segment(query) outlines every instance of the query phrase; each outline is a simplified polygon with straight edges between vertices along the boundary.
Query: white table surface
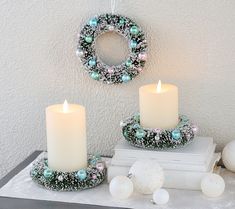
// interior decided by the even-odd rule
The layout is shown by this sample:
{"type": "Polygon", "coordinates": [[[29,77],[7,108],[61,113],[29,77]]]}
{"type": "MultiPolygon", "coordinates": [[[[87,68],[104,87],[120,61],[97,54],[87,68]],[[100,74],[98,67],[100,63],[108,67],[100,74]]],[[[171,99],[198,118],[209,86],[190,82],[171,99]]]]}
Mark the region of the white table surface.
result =
{"type": "MultiPolygon", "coordinates": [[[[168,189],[170,196],[170,200],[167,205],[161,206],[153,205],[151,202],[151,195],[141,195],[136,193],[132,195],[132,197],[127,200],[120,201],[113,199],[109,193],[108,184],[104,183],[96,188],[77,192],[58,192],[50,191],[40,187],[31,180],[29,173],[32,163],[24,169],[14,177],[4,186],[0,190],[0,196],[43,200],[57,201],[74,203],[91,204],[109,206],[132,208],[141,209],[145,208],[150,209],[159,209],[157,208],[166,209],[231,209],[235,209],[235,173],[230,172],[226,170],[222,170],[221,174],[225,180],[226,184],[226,188],[224,193],[221,197],[217,198],[207,198],[199,191],[178,190],[174,189],[168,189]]],[[[43,154],[39,156],[41,158],[43,154]]]]}

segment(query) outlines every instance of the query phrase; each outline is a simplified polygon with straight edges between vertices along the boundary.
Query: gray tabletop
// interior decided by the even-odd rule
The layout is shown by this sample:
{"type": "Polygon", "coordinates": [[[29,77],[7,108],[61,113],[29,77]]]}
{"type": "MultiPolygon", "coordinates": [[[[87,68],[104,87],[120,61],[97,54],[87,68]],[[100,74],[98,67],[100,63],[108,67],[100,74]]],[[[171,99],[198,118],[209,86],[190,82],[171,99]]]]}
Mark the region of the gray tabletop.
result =
{"type": "MultiPolygon", "coordinates": [[[[66,208],[67,209],[109,209],[119,209],[116,207],[109,207],[94,205],[80,204],[70,203],[51,201],[38,200],[28,199],[15,198],[5,197],[1,197],[0,195],[0,209],[52,209],[50,208],[62,209],[66,208]]],[[[17,166],[4,177],[0,180],[0,188],[6,184],[9,180],[17,174],[36,158],[41,152],[42,151],[36,151],[33,153],[21,163],[17,166]]]]}

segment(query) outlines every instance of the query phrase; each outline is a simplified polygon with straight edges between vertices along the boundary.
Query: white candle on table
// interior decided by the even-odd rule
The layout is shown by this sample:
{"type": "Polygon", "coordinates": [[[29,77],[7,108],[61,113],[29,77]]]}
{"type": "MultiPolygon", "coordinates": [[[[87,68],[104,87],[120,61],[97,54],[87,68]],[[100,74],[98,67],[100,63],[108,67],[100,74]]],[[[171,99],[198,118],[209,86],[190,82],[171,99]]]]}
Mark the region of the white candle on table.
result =
{"type": "Polygon", "coordinates": [[[50,169],[60,171],[66,172],[70,172],[78,170],[87,167],[87,158],[86,135],[86,126],[85,109],[83,106],[75,104],[68,104],[66,100],[65,100],[64,104],[53,105],[46,108],[46,115],[47,137],[48,165],[50,169]]]}
{"type": "Polygon", "coordinates": [[[159,79],[158,85],[154,84],[151,84],[140,87],[139,92],[139,96],[140,118],[140,122],[143,127],[150,128],[156,128],[165,129],[174,128],[178,123],[178,87],[170,84],[161,84],[161,82],[159,79]]]}

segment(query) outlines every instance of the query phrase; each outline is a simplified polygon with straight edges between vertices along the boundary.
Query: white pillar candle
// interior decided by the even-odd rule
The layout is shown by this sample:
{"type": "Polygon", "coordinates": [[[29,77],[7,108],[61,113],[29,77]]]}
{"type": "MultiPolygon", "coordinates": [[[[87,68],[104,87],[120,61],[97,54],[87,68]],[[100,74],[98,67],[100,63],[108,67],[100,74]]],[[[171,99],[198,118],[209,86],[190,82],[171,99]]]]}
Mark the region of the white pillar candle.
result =
{"type": "Polygon", "coordinates": [[[47,137],[48,165],[50,169],[60,171],[66,172],[70,172],[78,170],[87,167],[87,158],[86,135],[86,126],[85,109],[83,106],[75,104],[68,104],[66,100],[64,104],[53,105],[46,108],[46,115],[47,137]]]}
{"type": "Polygon", "coordinates": [[[162,84],[159,80],[158,85],[154,84],[151,84],[140,87],[139,92],[139,96],[140,118],[140,122],[143,127],[149,128],[153,128],[167,129],[174,128],[178,123],[178,87],[170,84],[162,84]]]}

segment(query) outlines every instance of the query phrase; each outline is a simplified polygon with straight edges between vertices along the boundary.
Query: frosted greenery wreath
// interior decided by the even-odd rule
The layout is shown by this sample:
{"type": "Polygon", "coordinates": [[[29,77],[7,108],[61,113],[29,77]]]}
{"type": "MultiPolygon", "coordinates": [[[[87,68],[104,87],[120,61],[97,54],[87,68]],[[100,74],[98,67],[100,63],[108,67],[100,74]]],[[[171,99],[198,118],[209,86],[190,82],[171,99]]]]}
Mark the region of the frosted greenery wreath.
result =
{"type": "Polygon", "coordinates": [[[137,75],[141,72],[145,64],[147,57],[146,51],[147,49],[147,45],[145,37],[143,32],[139,26],[135,22],[128,18],[124,16],[115,14],[104,14],[91,18],[88,23],[84,25],[79,35],[78,47],[76,53],[80,58],[82,63],[85,67],[91,78],[95,80],[100,81],[107,84],[112,84],[125,83],[131,80],[137,75]],[[121,65],[110,66],[101,61],[96,53],[95,45],[97,37],[102,34],[106,33],[111,31],[116,32],[120,34],[128,40],[129,46],[129,55],[126,61],[120,64],[121,65]]]}
{"type": "Polygon", "coordinates": [[[170,149],[184,146],[190,143],[193,139],[199,128],[189,120],[187,116],[183,115],[180,116],[178,125],[172,129],[158,129],[160,128],[151,129],[140,126],[140,118],[139,113],[125,120],[120,122],[120,124],[124,138],[132,145],[138,147],[146,149],[154,149],[159,150],[170,149]]]}
{"type": "Polygon", "coordinates": [[[48,166],[48,162],[47,158],[43,158],[36,162],[34,164],[30,172],[31,178],[38,184],[50,190],[61,191],[74,191],[88,189],[99,185],[105,180],[106,176],[106,170],[105,163],[100,156],[90,156],[88,162],[88,167],[77,171],[71,172],[63,172],[51,170],[48,166]]]}

